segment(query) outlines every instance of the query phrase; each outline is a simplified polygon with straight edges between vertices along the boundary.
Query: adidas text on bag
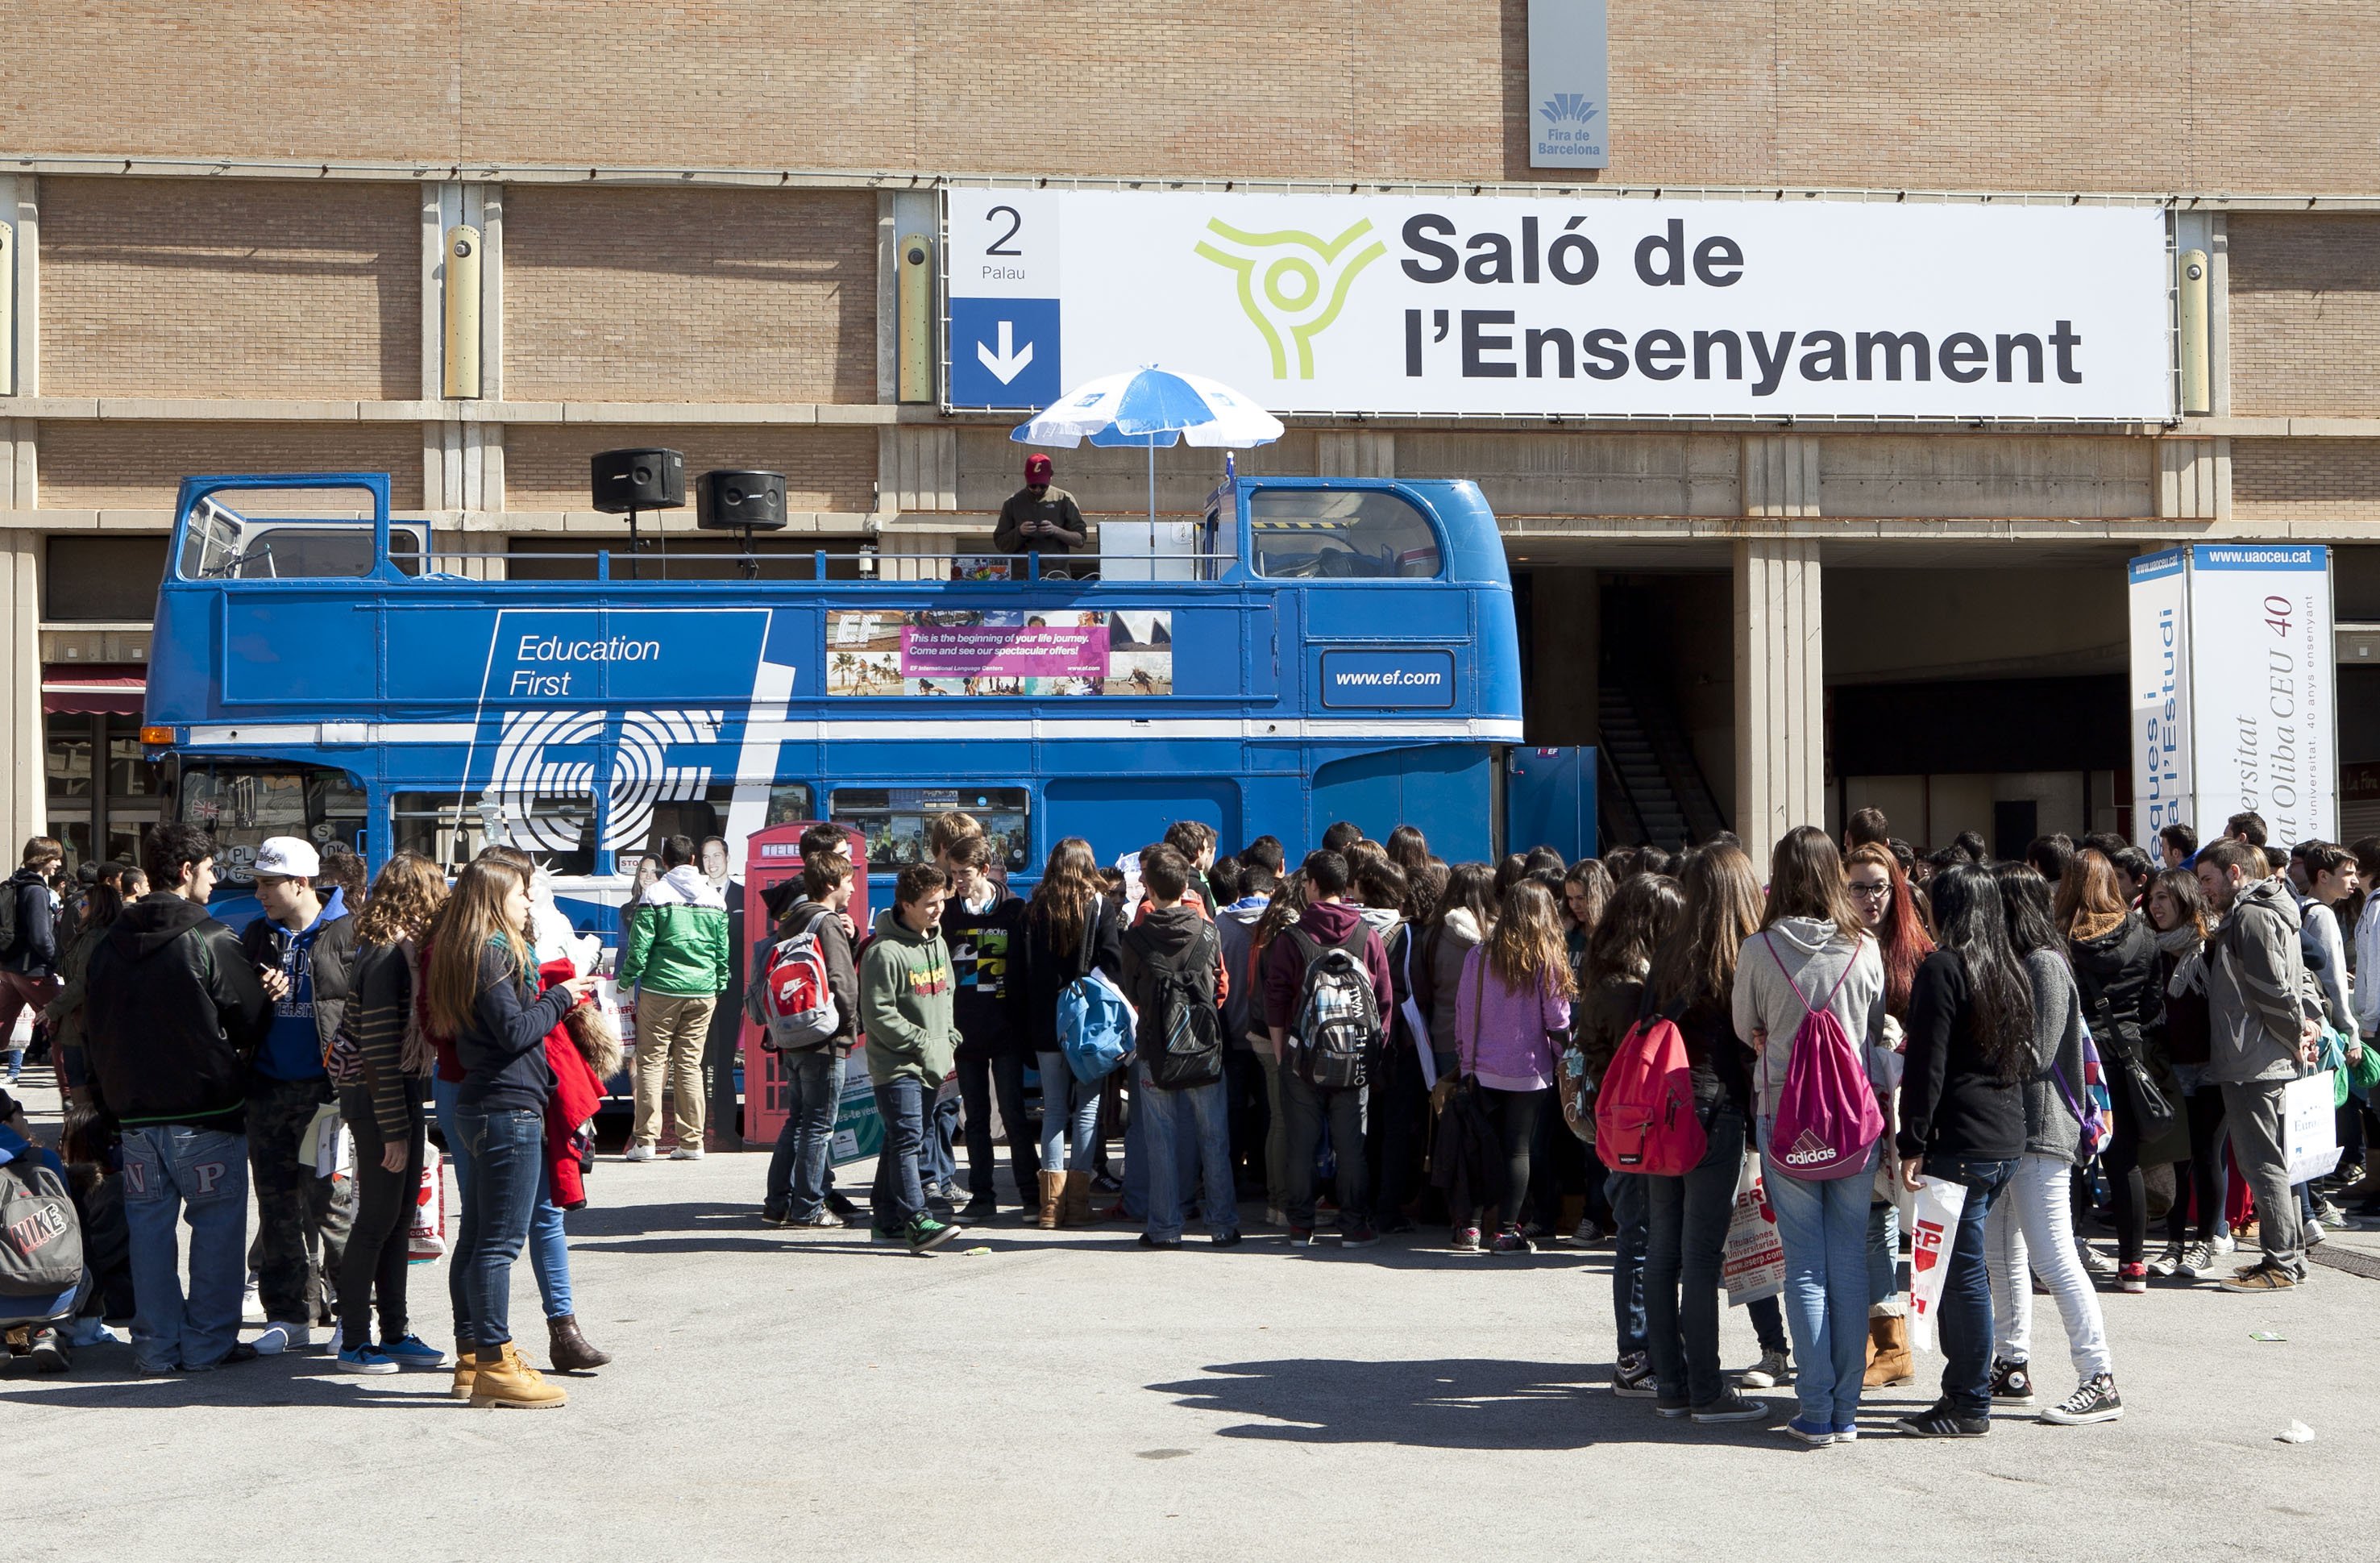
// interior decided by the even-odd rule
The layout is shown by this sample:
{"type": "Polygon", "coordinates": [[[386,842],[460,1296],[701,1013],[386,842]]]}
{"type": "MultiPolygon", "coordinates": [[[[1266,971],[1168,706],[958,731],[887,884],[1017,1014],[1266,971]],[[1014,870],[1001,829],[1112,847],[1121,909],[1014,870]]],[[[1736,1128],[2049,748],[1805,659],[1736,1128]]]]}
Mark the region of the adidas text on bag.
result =
{"type": "Polygon", "coordinates": [[[1761,939],[1806,1012],[1795,1034],[1771,1130],[1770,1154],[1783,1172],[1803,1180],[1830,1180],[1866,1172],[1870,1151],[1884,1131],[1883,1118],[1859,1054],[1829,1006],[1857,961],[1858,947],[1826,998],[1814,1007],[1778,955],[1771,936],[1761,939]]]}
{"type": "Polygon", "coordinates": [[[1698,1166],[1707,1149],[1707,1136],[1694,1105],[1692,1074],[1682,1033],[1671,1019],[1655,1015],[1639,1022],[1621,1042],[1595,1097],[1596,1152],[1605,1166],[1614,1171],[1678,1178],[1698,1166]]]}
{"type": "Polygon", "coordinates": [[[1360,922],[1346,942],[1326,946],[1300,926],[1287,931],[1306,956],[1300,997],[1289,1036],[1296,1070],[1309,1083],[1322,1089],[1348,1089],[1366,1084],[1370,1056],[1384,1038],[1379,1006],[1361,956],[1370,929],[1360,922]]]}
{"type": "Polygon", "coordinates": [[[765,1027],[767,1046],[779,1052],[808,1051],[830,1042],[841,1022],[839,1008],[830,988],[827,962],[816,932],[816,917],[809,923],[775,946],[771,952],[760,995],[760,1023],[765,1027]]]}

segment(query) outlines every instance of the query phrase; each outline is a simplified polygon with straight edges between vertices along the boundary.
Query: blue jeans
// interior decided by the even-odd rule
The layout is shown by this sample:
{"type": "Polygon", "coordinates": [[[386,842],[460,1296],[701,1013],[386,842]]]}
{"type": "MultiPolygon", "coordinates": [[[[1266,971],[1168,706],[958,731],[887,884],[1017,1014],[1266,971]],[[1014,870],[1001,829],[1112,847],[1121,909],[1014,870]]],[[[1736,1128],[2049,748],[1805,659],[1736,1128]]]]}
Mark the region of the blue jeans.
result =
{"type": "Polygon", "coordinates": [[[131,1328],[134,1362],[140,1370],[203,1369],[216,1365],[237,1341],[246,1267],[249,1163],[245,1135],[178,1126],[126,1127],[122,1134],[124,1196],[137,1312],[131,1328]],[[181,1284],[176,1220],[186,1218],[190,1227],[189,1287],[187,1302],[181,1284]]]}
{"type": "MultiPolygon", "coordinates": [[[[1644,1274],[1647,1249],[1649,1213],[1645,1178],[1640,1175],[1613,1172],[1608,1175],[1605,1190],[1614,1220],[1614,1257],[1611,1282],[1618,1356],[1623,1358],[1645,1353],[1647,1347],[1644,1274]]],[[[1517,1209],[1519,1200],[1517,1194],[1509,1202],[1517,1209]]]]}
{"type": "Polygon", "coordinates": [[[521,1108],[490,1110],[458,1103],[453,1118],[461,1135],[461,1155],[469,1166],[471,1191],[465,1203],[459,1238],[449,1264],[463,1275],[468,1330],[458,1318],[458,1338],[471,1340],[481,1353],[510,1342],[509,1313],[512,1265],[528,1241],[544,1166],[543,1113],[521,1108]]]}
{"type": "Polygon", "coordinates": [[[928,1089],[915,1077],[899,1077],[872,1088],[884,1131],[872,1193],[872,1222],[879,1232],[903,1232],[925,1209],[925,1192],[921,1179],[922,1150],[927,1130],[928,1089]]]}
{"type": "Polygon", "coordinates": [[[1009,1052],[987,1057],[959,1057],[955,1064],[965,1111],[964,1134],[967,1155],[969,1193],[973,1199],[992,1200],[996,1186],[992,1131],[992,1103],[996,1093],[1001,1120],[1008,1134],[1010,1166],[1019,1203],[1038,1203],[1038,1177],[1041,1166],[1035,1142],[1026,1132],[1023,1084],[1024,1058],[1020,1053],[1009,1052]]]}
{"type": "Polygon", "coordinates": [[[1897,1203],[1876,1203],[1871,1193],[1867,1235],[1868,1300],[1871,1308],[1887,1301],[1899,1291],[1899,1215],[1897,1203]]]}
{"type": "Polygon", "coordinates": [[[1976,1160],[1948,1156],[1925,1158],[1924,1170],[1929,1178],[1965,1184],[1967,1191],[1949,1258],[1937,1315],[1940,1341],[1946,1362],[1942,1379],[1942,1398],[1961,1417],[1988,1417],[1990,1407],[1990,1377],[1994,1326],[1985,1239],[1985,1219],[1997,1197],[2008,1184],[2018,1164],[2008,1160],[1976,1160]]]}
{"type": "MultiPolygon", "coordinates": [[[[529,1227],[528,1252],[544,1313],[550,1320],[569,1316],[576,1313],[563,1211],[552,1199],[549,1172],[540,1155],[538,1200],[529,1227]]],[[[434,1114],[448,1152],[448,1165],[454,1173],[458,1202],[468,1210],[472,1197],[470,1164],[463,1153],[455,1114],[459,1103],[459,1084],[432,1077],[431,1089],[434,1114]]],[[[471,1338],[471,1314],[464,1273],[450,1252],[448,1266],[450,1297],[458,1347],[467,1348],[471,1338]]]]}
{"type": "Polygon", "coordinates": [[[1719,1287],[1723,1252],[1743,1156],[1744,1121],[1740,1108],[1722,1100],[1706,1125],[1707,1149],[1702,1161],[1682,1177],[1642,1176],[1648,1214],[1643,1287],[1647,1347],[1661,1400],[1706,1407],[1718,1400],[1724,1386],[1719,1363],[1719,1287]]]}
{"type": "Polygon", "coordinates": [[[1048,1171],[1090,1171],[1097,1130],[1101,1082],[1083,1082],[1075,1078],[1062,1051],[1038,1051],[1036,1064],[1042,1090],[1039,1168],[1048,1171]]]}
{"type": "Polygon", "coordinates": [[[955,1183],[957,1175],[956,1149],[964,1100],[955,1094],[946,1100],[935,1099],[929,1105],[930,1130],[924,1143],[923,1182],[929,1195],[939,1199],[943,1189],[955,1183]]]}
{"type": "Polygon", "coordinates": [[[1184,1089],[1156,1088],[1145,1065],[1141,1070],[1135,1122],[1145,1124],[1141,1139],[1148,1168],[1148,1207],[1146,1235],[1161,1239],[1178,1239],[1182,1231],[1181,1142],[1195,1132],[1197,1164],[1202,1170],[1205,1191],[1204,1221],[1210,1234],[1219,1235],[1239,1228],[1236,1191],[1230,1156],[1228,1106],[1222,1081],[1184,1089]]]}
{"type": "Polygon", "coordinates": [[[797,1223],[817,1215],[823,1206],[833,1131],[842,1091],[845,1061],[831,1045],[783,1057],[788,1089],[788,1114],[775,1142],[764,1184],[764,1209],[783,1212],[797,1223]]]}
{"type": "Polygon", "coordinates": [[[1796,1384],[1801,1420],[1807,1425],[1839,1428],[1854,1424],[1864,1376],[1869,1284],[1866,1248],[1874,1160],[1873,1150],[1861,1172],[1828,1180],[1803,1180],[1780,1166],[1767,1143],[1771,1121],[1761,1124],[1764,1184],[1777,1224],[1786,1268],[1781,1302],[1798,1366],[1796,1384]]]}

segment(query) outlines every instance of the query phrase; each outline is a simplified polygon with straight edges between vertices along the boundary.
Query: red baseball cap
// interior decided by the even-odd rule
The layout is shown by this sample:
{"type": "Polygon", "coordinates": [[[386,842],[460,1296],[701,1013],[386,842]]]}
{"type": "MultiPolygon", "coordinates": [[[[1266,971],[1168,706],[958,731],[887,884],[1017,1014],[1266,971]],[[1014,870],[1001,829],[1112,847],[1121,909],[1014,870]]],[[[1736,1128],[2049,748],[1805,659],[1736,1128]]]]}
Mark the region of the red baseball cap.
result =
{"type": "Polygon", "coordinates": [[[1047,482],[1054,470],[1053,462],[1048,455],[1037,453],[1028,457],[1024,470],[1027,482],[1047,482]]]}

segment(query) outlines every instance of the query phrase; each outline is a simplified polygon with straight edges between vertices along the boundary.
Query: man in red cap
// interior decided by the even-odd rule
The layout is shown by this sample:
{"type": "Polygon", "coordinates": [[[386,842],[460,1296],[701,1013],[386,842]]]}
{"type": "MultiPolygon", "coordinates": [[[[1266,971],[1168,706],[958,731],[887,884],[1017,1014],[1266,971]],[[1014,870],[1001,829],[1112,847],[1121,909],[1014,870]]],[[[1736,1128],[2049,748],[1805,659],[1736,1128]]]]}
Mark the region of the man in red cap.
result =
{"type": "Polygon", "coordinates": [[[1087,544],[1087,529],[1073,495],[1051,485],[1054,466],[1049,455],[1035,453],[1026,462],[1026,486],[1009,497],[1002,506],[994,539],[994,552],[1007,556],[1030,552],[1065,556],[1087,544]]]}

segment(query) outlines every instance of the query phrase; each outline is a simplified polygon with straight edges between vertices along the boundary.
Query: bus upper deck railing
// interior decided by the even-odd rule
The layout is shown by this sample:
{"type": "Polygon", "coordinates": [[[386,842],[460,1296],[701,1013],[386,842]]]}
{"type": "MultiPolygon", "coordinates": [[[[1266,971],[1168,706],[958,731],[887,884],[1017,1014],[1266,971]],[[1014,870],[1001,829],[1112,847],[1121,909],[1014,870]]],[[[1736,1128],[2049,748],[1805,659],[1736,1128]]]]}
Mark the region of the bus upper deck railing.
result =
{"type": "Polygon", "coordinates": [[[431,580],[640,583],[715,581],[1038,583],[1189,583],[1219,581],[1244,561],[1233,553],[1174,553],[1143,556],[1090,553],[1068,556],[817,550],[745,554],[601,548],[592,550],[474,551],[434,548],[428,554],[392,550],[391,560],[403,575],[431,580]]]}

